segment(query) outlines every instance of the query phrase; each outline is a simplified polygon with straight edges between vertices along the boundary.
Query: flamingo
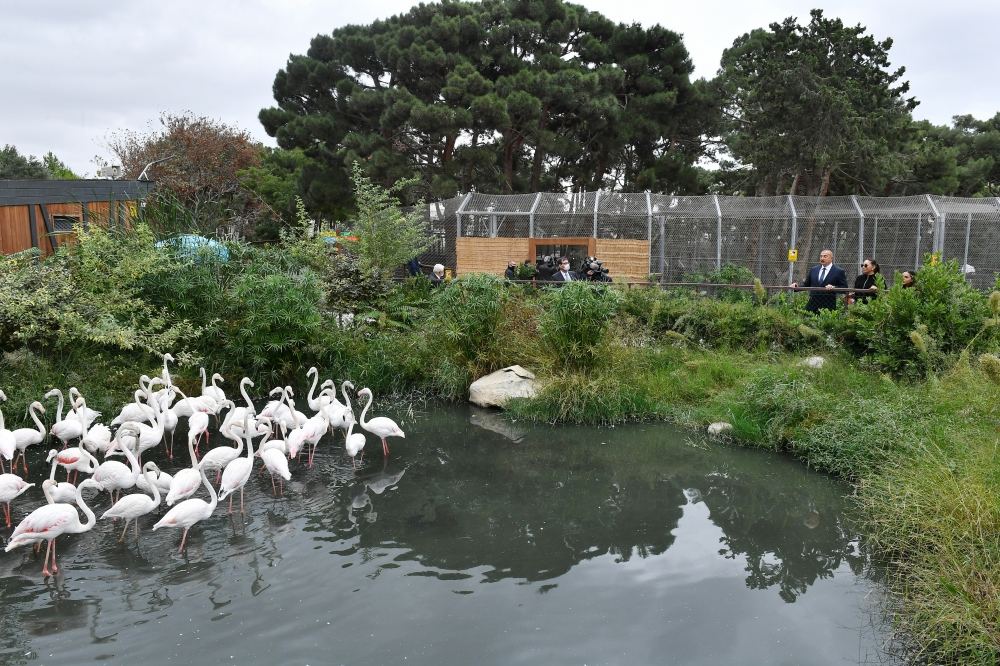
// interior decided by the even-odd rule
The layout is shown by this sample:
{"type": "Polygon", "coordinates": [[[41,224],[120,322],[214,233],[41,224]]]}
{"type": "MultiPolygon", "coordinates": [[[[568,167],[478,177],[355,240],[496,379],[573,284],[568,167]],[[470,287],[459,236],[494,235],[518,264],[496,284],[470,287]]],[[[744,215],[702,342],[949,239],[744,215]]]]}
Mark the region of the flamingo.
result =
{"type": "MultiPolygon", "coordinates": [[[[13,432],[5,428],[5,425],[2,410],[0,410],[0,456],[7,459],[8,462],[12,461],[17,445],[16,439],[13,432]]],[[[7,395],[0,389],[0,402],[7,400],[7,395]]],[[[3,473],[3,468],[2,459],[0,459],[0,473],[3,473]]],[[[11,468],[13,472],[13,464],[11,468]]]]}
{"type": "Polygon", "coordinates": [[[130,520],[134,523],[137,541],[139,537],[138,518],[152,512],[160,503],[160,494],[158,486],[149,476],[149,471],[156,468],[155,463],[149,462],[143,468],[142,474],[147,485],[152,491],[152,499],[144,493],[134,493],[121,498],[109,509],[102,514],[101,519],[108,518],[125,518],[125,525],[119,541],[124,540],[130,520]]]}
{"type": "Polygon", "coordinates": [[[232,494],[239,488],[241,495],[241,514],[245,513],[244,504],[244,488],[252,472],[253,460],[253,440],[245,427],[247,452],[246,457],[238,457],[227,464],[222,474],[220,486],[220,501],[229,496],[229,513],[232,513],[232,494]]]}
{"type": "Polygon", "coordinates": [[[4,514],[5,514],[7,528],[11,527],[10,502],[22,494],[29,488],[34,486],[34,483],[27,483],[19,476],[12,473],[0,474],[0,502],[3,502],[5,506],[4,514]]]}
{"type": "Polygon", "coordinates": [[[58,463],[57,456],[59,452],[55,449],[51,449],[48,453],[47,462],[51,459],[52,463],[49,478],[43,482],[42,489],[48,503],[71,503],[75,500],[76,486],[68,482],[58,482],[54,479],[58,463]]]}
{"type": "Polygon", "coordinates": [[[81,444],[89,451],[94,454],[99,453],[105,454],[113,448],[112,445],[113,438],[110,428],[102,424],[94,424],[88,428],[81,439],[81,444]]]}
{"type": "MultiPolygon", "coordinates": [[[[203,468],[199,473],[202,483],[208,490],[211,499],[209,503],[199,498],[186,499],[170,510],[153,527],[154,531],[161,527],[183,527],[184,531],[178,553],[183,552],[186,542],[186,537],[191,526],[200,521],[209,519],[217,506],[218,500],[214,487],[210,484],[203,468]]],[[[193,446],[189,437],[189,447],[193,446]]]]}
{"type": "Polygon", "coordinates": [[[173,387],[172,379],[168,369],[168,362],[175,362],[174,357],[169,353],[163,354],[163,369],[161,374],[162,382],[166,387],[173,387]]]}
{"type": "Polygon", "coordinates": [[[346,438],[345,448],[352,461],[352,465],[356,470],[356,457],[358,453],[363,451],[366,441],[365,437],[363,433],[354,433],[353,431],[355,424],[353,421],[349,426],[346,438]]]}
{"type": "Polygon", "coordinates": [[[213,373],[210,386],[206,381],[206,372],[202,366],[200,373],[202,382],[201,395],[205,397],[209,397],[220,403],[227,399],[224,390],[216,385],[216,379],[220,382],[224,383],[224,379],[222,375],[218,373],[213,373]]]}
{"type": "MultiPolygon", "coordinates": [[[[169,474],[161,470],[155,463],[150,461],[145,464],[143,468],[149,467],[155,474],[152,478],[152,484],[158,487],[163,494],[169,492],[170,487],[173,477],[169,474]]],[[[144,475],[140,475],[136,480],[136,487],[143,492],[151,494],[152,490],[144,475]]]]}
{"type": "MultiPolygon", "coordinates": [[[[220,446],[210,450],[202,457],[199,467],[207,472],[213,470],[217,471],[217,481],[223,470],[233,461],[239,458],[243,451],[244,443],[244,438],[253,438],[257,433],[247,428],[251,417],[249,413],[244,413],[242,436],[237,436],[231,428],[222,434],[226,438],[234,441],[236,445],[232,447],[226,446],[220,446]]],[[[268,427],[265,431],[270,432],[269,420],[262,419],[261,422],[268,421],[268,427]]]]}
{"type": "MultiPolygon", "coordinates": [[[[243,377],[240,383],[239,390],[246,403],[246,407],[241,406],[237,407],[233,406],[220,428],[220,433],[224,430],[232,430],[237,427],[242,423],[244,414],[249,412],[252,416],[256,414],[256,410],[246,390],[246,386],[254,389],[255,385],[251,379],[247,377],[243,377]]],[[[255,426],[255,419],[251,418],[250,424],[255,426]]],[[[241,436],[241,433],[233,433],[241,436]]]]}
{"type": "Polygon", "coordinates": [[[143,389],[139,389],[134,392],[134,401],[124,406],[118,415],[111,422],[112,426],[119,425],[127,421],[139,421],[151,423],[155,420],[155,413],[151,405],[147,403],[150,399],[148,390],[144,385],[143,389]],[[145,403],[141,402],[144,399],[148,401],[145,403]]]}
{"type": "Polygon", "coordinates": [[[197,458],[194,452],[193,438],[189,433],[188,438],[189,453],[192,461],[192,467],[182,469],[175,473],[171,481],[169,490],[165,499],[165,502],[169,507],[179,500],[184,500],[195,493],[199,485],[199,468],[197,458]]]}
{"type": "Polygon", "coordinates": [[[204,435],[207,441],[209,437],[208,429],[209,423],[209,417],[207,412],[197,411],[191,414],[188,418],[188,433],[194,433],[196,440],[195,449],[197,453],[202,435],[204,435]]]}
{"type": "Polygon", "coordinates": [[[405,434],[393,420],[387,417],[375,417],[368,421],[365,420],[365,416],[373,401],[373,396],[371,390],[367,387],[360,390],[358,394],[359,399],[362,395],[368,395],[368,400],[360,415],[360,423],[363,429],[379,437],[382,441],[384,456],[389,456],[389,449],[386,438],[394,435],[405,439],[405,434]]]}
{"type": "Polygon", "coordinates": [[[55,540],[63,534],[88,532],[94,525],[97,519],[92,511],[81,498],[83,489],[90,486],[100,488],[100,484],[90,479],[85,479],[76,490],[75,497],[76,504],[85,514],[87,519],[85,523],[80,522],[77,509],[69,504],[56,503],[43,505],[31,512],[15,529],[5,549],[5,553],[24,545],[47,540],[48,545],[42,570],[43,577],[57,572],[55,540]],[[52,566],[50,570],[48,566],[50,551],[52,566]]]}
{"type": "Polygon", "coordinates": [[[93,474],[96,468],[96,464],[93,458],[85,448],[77,447],[72,447],[57,451],[51,448],[46,461],[52,460],[54,456],[56,462],[65,468],[67,473],[67,481],[69,481],[70,471],[74,471],[77,476],[80,471],[89,474],[93,474]]]}
{"type": "MultiPolygon", "coordinates": [[[[307,395],[307,403],[310,409],[314,411],[318,411],[331,403],[331,396],[325,393],[321,390],[320,394],[314,399],[313,394],[317,386],[318,380],[318,372],[317,368],[313,366],[308,369],[307,374],[307,378],[312,376],[312,384],[307,395]]],[[[332,381],[325,380],[321,389],[328,385],[332,385],[332,381]]],[[[336,400],[335,395],[332,400],[336,400]]]]}
{"type": "Polygon", "coordinates": [[[62,417],[62,412],[64,405],[64,397],[62,392],[59,388],[54,388],[44,395],[45,398],[54,397],[58,397],[58,406],[57,410],[56,421],[50,428],[50,433],[61,441],[66,448],[69,441],[81,437],[85,429],[82,422],[74,415],[68,414],[64,420],[62,417]]]}
{"type": "MultiPolygon", "coordinates": [[[[85,399],[76,387],[70,387],[69,392],[72,409],[72,413],[81,423],[86,430],[97,418],[101,416],[101,412],[88,408],[85,399]]],[[[69,418],[70,414],[66,416],[69,418]]]]}
{"type": "MultiPolygon", "coordinates": [[[[115,501],[115,492],[131,488],[135,485],[140,472],[138,460],[129,447],[122,446],[120,440],[116,439],[116,446],[122,450],[129,462],[128,466],[120,462],[107,460],[97,467],[92,478],[100,484],[112,497],[112,501],[115,501]]],[[[121,430],[127,429],[132,422],[124,424],[121,430]]]]}
{"type": "Polygon", "coordinates": [[[288,461],[285,456],[283,449],[275,447],[261,451],[259,454],[265,467],[270,474],[272,482],[272,488],[276,498],[280,491],[275,487],[274,479],[275,475],[285,481],[290,480],[290,472],[288,466],[288,461]]]}
{"type": "Polygon", "coordinates": [[[29,413],[36,426],[35,428],[20,428],[13,431],[16,447],[19,452],[25,474],[27,474],[28,470],[25,453],[28,446],[36,445],[42,442],[46,434],[45,428],[35,410],[44,414],[45,409],[41,402],[35,400],[29,407],[29,413]]]}

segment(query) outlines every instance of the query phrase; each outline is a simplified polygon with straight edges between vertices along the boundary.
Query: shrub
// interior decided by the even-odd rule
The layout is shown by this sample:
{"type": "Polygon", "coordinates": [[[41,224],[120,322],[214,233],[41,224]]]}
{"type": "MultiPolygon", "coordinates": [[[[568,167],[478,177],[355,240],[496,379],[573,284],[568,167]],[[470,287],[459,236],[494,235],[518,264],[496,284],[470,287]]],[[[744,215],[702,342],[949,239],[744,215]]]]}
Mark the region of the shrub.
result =
{"type": "Polygon", "coordinates": [[[899,281],[890,289],[868,302],[855,304],[847,312],[837,332],[841,339],[869,356],[869,360],[879,368],[901,375],[920,376],[943,368],[948,357],[962,351],[975,339],[982,348],[994,344],[992,335],[978,336],[991,314],[988,298],[968,284],[955,260],[937,265],[928,264],[920,270],[917,286],[911,289],[903,289],[899,281]]]}
{"type": "Polygon", "coordinates": [[[508,324],[504,317],[504,308],[510,296],[506,282],[496,276],[485,274],[470,274],[458,278],[446,287],[439,289],[432,299],[432,329],[438,333],[450,351],[457,355],[459,360],[479,370],[494,369],[490,367],[495,356],[496,347],[508,332],[508,324]]]}
{"type": "Polygon", "coordinates": [[[620,297],[617,291],[601,285],[593,285],[580,282],[572,282],[560,287],[547,290],[542,299],[542,313],[539,319],[539,335],[545,345],[555,356],[559,366],[585,370],[595,365],[600,347],[611,320],[618,310],[620,297]]]}

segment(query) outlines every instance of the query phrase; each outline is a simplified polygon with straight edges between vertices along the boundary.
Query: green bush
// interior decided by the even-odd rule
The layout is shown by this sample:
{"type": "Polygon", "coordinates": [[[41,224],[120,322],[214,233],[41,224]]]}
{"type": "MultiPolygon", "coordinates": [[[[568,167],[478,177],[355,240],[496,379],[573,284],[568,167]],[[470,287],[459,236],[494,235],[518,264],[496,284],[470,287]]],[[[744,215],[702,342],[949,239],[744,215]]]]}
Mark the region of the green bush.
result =
{"type": "Polygon", "coordinates": [[[448,350],[457,355],[457,360],[479,370],[495,370],[496,350],[508,333],[504,314],[505,306],[510,297],[507,282],[495,276],[486,274],[471,274],[460,277],[447,286],[437,290],[431,301],[432,313],[431,329],[437,334],[448,350]]]}
{"type": "Polygon", "coordinates": [[[542,313],[539,318],[539,335],[548,350],[555,355],[557,366],[586,370],[596,364],[605,334],[612,319],[618,310],[620,300],[619,291],[600,285],[593,285],[582,282],[570,282],[561,287],[548,289],[542,297],[542,313]]]}
{"type": "MultiPolygon", "coordinates": [[[[718,284],[751,285],[755,283],[756,279],[752,271],[748,268],[731,264],[727,264],[716,270],[704,273],[692,273],[684,275],[681,281],[688,282],[718,284]]],[[[722,287],[715,289],[714,296],[720,300],[728,302],[751,302],[754,297],[753,291],[746,289],[728,288],[722,287]]]]}
{"type": "MultiPolygon", "coordinates": [[[[947,359],[963,351],[975,340],[979,349],[988,349],[995,344],[994,334],[980,335],[992,314],[988,298],[966,282],[955,260],[937,265],[928,264],[920,270],[916,287],[904,290],[899,282],[870,302],[854,304],[834,330],[843,341],[852,345],[877,367],[899,375],[922,376],[945,367],[947,359]]],[[[832,320],[825,322],[829,330],[832,320]]]]}

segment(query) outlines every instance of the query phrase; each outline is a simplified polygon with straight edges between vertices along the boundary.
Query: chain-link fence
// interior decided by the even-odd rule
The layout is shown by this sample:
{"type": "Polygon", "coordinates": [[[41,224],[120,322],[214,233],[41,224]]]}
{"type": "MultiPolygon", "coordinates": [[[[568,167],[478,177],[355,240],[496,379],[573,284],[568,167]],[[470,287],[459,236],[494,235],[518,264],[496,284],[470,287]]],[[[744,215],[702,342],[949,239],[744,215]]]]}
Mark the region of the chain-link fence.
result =
{"type": "Polygon", "coordinates": [[[678,282],[731,264],[748,268],[766,284],[782,284],[801,279],[823,249],[829,248],[850,276],[859,272],[863,258],[873,257],[887,277],[898,271],[919,269],[928,254],[937,253],[942,259],[957,259],[976,288],[989,289],[1000,271],[1000,199],[943,197],[927,195],[894,198],[777,196],[769,197],[677,196],[642,193],[591,192],[572,194],[547,193],[498,195],[471,193],[428,205],[426,217],[434,243],[420,261],[456,266],[456,237],[549,239],[584,238],[649,241],[648,273],[657,281],[678,282]],[[789,250],[798,250],[798,261],[790,261],[789,250]]]}

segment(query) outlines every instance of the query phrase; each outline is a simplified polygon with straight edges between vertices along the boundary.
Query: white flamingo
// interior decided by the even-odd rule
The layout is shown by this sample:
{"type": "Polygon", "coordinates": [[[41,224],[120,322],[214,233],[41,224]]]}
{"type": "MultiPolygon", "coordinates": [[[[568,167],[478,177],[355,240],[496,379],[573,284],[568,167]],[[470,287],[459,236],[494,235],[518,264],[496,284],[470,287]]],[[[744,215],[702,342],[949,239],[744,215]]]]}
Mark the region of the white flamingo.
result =
{"type": "MultiPolygon", "coordinates": [[[[116,446],[121,449],[129,462],[128,466],[120,462],[107,460],[99,465],[95,471],[92,478],[99,483],[112,497],[112,501],[116,501],[115,493],[120,494],[120,490],[126,490],[135,486],[140,473],[139,463],[135,455],[128,447],[121,446],[121,442],[116,439],[116,446]]],[[[123,425],[121,429],[127,429],[132,422],[123,425]]]]}
{"type": "Polygon", "coordinates": [[[237,432],[236,429],[241,428],[244,420],[244,415],[248,413],[251,415],[250,424],[251,429],[256,430],[256,422],[254,417],[256,410],[246,390],[246,386],[254,389],[255,385],[251,379],[247,377],[243,377],[240,383],[239,390],[247,405],[238,407],[233,406],[220,427],[220,433],[224,430],[230,430],[234,436],[242,436],[242,432],[237,432]]]}
{"type": "MultiPolygon", "coordinates": [[[[209,503],[199,498],[186,499],[170,510],[153,527],[154,531],[161,527],[183,527],[184,531],[178,553],[183,552],[186,542],[186,537],[191,526],[200,521],[209,519],[217,506],[218,500],[214,487],[210,484],[204,470],[200,470],[200,479],[208,490],[211,499],[209,503]]],[[[192,442],[189,438],[189,447],[192,442]]]]}
{"type": "Polygon", "coordinates": [[[71,471],[75,472],[74,481],[80,471],[89,474],[93,474],[96,468],[96,462],[86,449],[79,447],[71,447],[58,451],[54,449],[50,449],[46,462],[54,458],[56,463],[66,469],[68,482],[71,471]]]}
{"type": "Polygon", "coordinates": [[[46,434],[46,430],[36,411],[44,413],[45,409],[41,402],[37,401],[33,401],[29,407],[29,411],[31,418],[35,424],[36,428],[20,428],[13,431],[16,447],[19,452],[25,474],[28,474],[28,470],[25,452],[27,447],[39,444],[43,441],[46,434]]]}
{"type": "Polygon", "coordinates": [[[81,439],[81,444],[90,452],[94,454],[101,454],[106,455],[108,451],[112,449],[112,444],[113,438],[111,430],[107,426],[98,423],[93,425],[88,428],[81,439]]]}
{"type": "Polygon", "coordinates": [[[355,424],[353,421],[349,426],[346,438],[345,448],[352,461],[352,466],[356,469],[357,464],[356,459],[357,454],[362,452],[366,443],[366,439],[363,433],[354,433],[353,431],[355,424]]]}
{"type": "Polygon", "coordinates": [[[6,520],[6,527],[11,527],[10,502],[22,494],[29,488],[34,486],[34,483],[27,483],[19,476],[12,473],[0,474],[0,500],[4,505],[4,512],[6,520]]]}
{"type": "Polygon", "coordinates": [[[334,398],[324,409],[330,422],[330,430],[332,435],[335,429],[340,429],[344,431],[346,440],[346,432],[352,423],[356,422],[349,396],[347,392],[348,385],[353,390],[354,386],[351,382],[345,380],[341,386],[342,393],[345,399],[345,403],[341,403],[334,398]]]}
{"type": "Polygon", "coordinates": [[[162,381],[165,387],[172,387],[173,385],[171,376],[168,369],[168,362],[175,362],[174,357],[169,353],[163,354],[163,369],[161,375],[162,381]]]}
{"type": "Polygon", "coordinates": [[[220,403],[227,399],[224,390],[216,385],[216,380],[224,384],[224,379],[222,375],[218,373],[213,373],[210,386],[206,381],[206,372],[202,366],[200,373],[202,382],[201,395],[212,398],[216,403],[220,403]]]}
{"type": "Polygon", "coordinates": [[[138,518],[151,513],[160,503],[161,498],[158,486],[149,475],[150,469],[156,468],[155,463],[149,462],[144,466],[142,475],[147,485],[152,491],[152,498],[143,493],[133,493],[121,498],[109,509],[102,514],[101,519],[108,518],[122,518],[126,521],[119,541],[124,540],[130,520],[134,523],[137,541],[139,537],[138,518]]]}
{"type": "MultiPolygon", "coordinates": [[[[239,458],[243,452],[244,446],[244,438],[250,439],[257,434],[251,430],[247,430],[251,416],[245,412],[241,437],[234,434],[232,428],[226,431],[223,436],[235,442],[235,446],[219,446],[205,453],[198,466],[207,473],[213,471],[217,471],[217,482],[223,470],[233,461],[239,458]]],[[[270,432],[270,424],[269,420],[262,419],[262,423],[268,423],[267,432],[270,432]]]]}
{"type": "Polygon", "coordinates": [[[196,492],[200,483],[199,468],[197,458],[194,452],[193,437],[189,435],[188,440],[189,453],[192,461],[192,467],[178,470],[173,476],[168,493],[165,499],[165,503],[169,506],[180,500],[188,498],[196,492]]]}
{"type": "Polygon", "coordinates": [[[62,412],[64,405],[64,397],[62,392],[59,388],[54,388],[44,395],[45,398],[54,397],[58,397],[58,403],[56,420],[50,428],[50,433],[62,442],[64,446],[67,446],[69,441],[81,437],[85,429],[82,422],[75,415],[62,419],[62,412]]]}
{"type": "Polygon", "coordinates": [[[146,399],[148,403],[150,392],[144,385],[143,389],[139,389],[134,392],[134,401],[125,405],[117,416],[112,420],[111,425],[115,426],[128,421],[135,421],[152,423],[155,419],[155,412],[150,404],[141,402],[146,399]]]}
{"type": "MultiPolygon", "coordinates": [[[[155,473],[152,477],[152,484],[159,488],[160,492],[165,494],[169,491],[173,476],[161,470],[154,462],[150,461],[144,465],[144,471],[147,467],[155,473]]],[[[140,475],[136,481],[136,487],[143,492],[147,493],[151,493],[152,489],[144,475],[140,475]]]]}
{"type": "MultiPolygon", "coordinates": [[[[12,460],[17,447],[15,437],[13,431],[5,428],[5,424],[2,409],[0,409],[0,456],[10,462],[12,460]]],[[[6,401],[7,397],[4,392],[0,389],[0,402],[6,401]]],[[[0,459],[0,474],[4,469],[2,459],[0,459]]],[[[13,463],[10,468],[13,472],[13,463]]]]}
{"type": "Polygon", "coordinates": [[[57,482],[54,477],[58,464],[56,457],[59,452],[55,449],[49,449],[47,460],[52,462],[49,478],[43,482],[42,489],[48,503],[71,503],[75,500],[76,490],[76,486],[68,482],[57,482]]]}
{"type": "Polygon", "coordinates": [[[15,529],[5,549],[6,553],[21,546],[47,540],[48,545],[42,570],[43,577],[57,572],[55,540],[63,534],[88,532],[94,525],[97,519],[93,512],[82,499],[82,492],[85,487],[95,487],[100,488],[100,484],[90,479],[85,479],[76,490],[75,502],[86,515],[86,523],[80,523],[77,508],[69,504],[56,503],[43,505],[31,512],[15,529]],[[50,552],[52,565],[50,570],[48,566],[50,552]]]}
{"type": "MultiPolygon", "coordinates": [[[[307,403],[310,409],[314,411],[318,411],[327,405],[331,403],[331,396],[322,392],[314,398],[313,394],[316,389],[318,381],[318,372],[317,368],[313,366],[308,369],[307,374],[307,378],[312,376],[312,384],[307,395],[307,403]]],[[[332,380],[325,380],[321,389],[328,385],[333,385],[332,380]]],[[[335,401],[335,396],[332,397],[335,401]]]]}
{"type": "Polygon", "coordinates": [[[290,473],[288,465],[288,460],[285,456],[283,449],[279,448],[270,448],[259,452],[264,466],[268,471],[271,477],[272,483],[272,489],[276,498],[279,494],[279,487],[283,493],[283,488],[280,480],[276,489],[273,477],[278,476],[281,480],[286,481],[290,480],[290,473]]]}
{"type": "MultiPolygon", "coordinates": [[[[70,403],[72,406],[72,413],[81,423],[86,430],[102,413],[87,407],[85,399],[76,387],[70,387],[69,391],[70,399],[70,403]]],[[[71,415],[67,413],[67,418],[71,415]]]]}
{"type": "Polygon", "coordinates": [[[229,496],[229,513],[232,513],[232,495],[238,488],[242,497],[240,506],[241,514],[245,513],[244,504],[244,488],[251,475],[253,463],[253,441],[251,436],[247,433],[246,438],[247,453],[246,457],[239,457],[229,462],[222,473],[219,497],[220,501],[229,496]]]}
{"type": "Polygon", "coordinates": [[[384,455],[389,456],[389,448],[386,439],[388,437],[397,436],[405,439],[405,434],[393,420],[387,417],[375,417],[368,421],[365,420],[365,416],[373,401],[373,396],[371,390],[367,387],[360,390],[358,393],[359,398],[363,395],[367,395],[368,399],[360,415],[360,425],[366,430],[379,437],[382,442],[384,455]]]}

